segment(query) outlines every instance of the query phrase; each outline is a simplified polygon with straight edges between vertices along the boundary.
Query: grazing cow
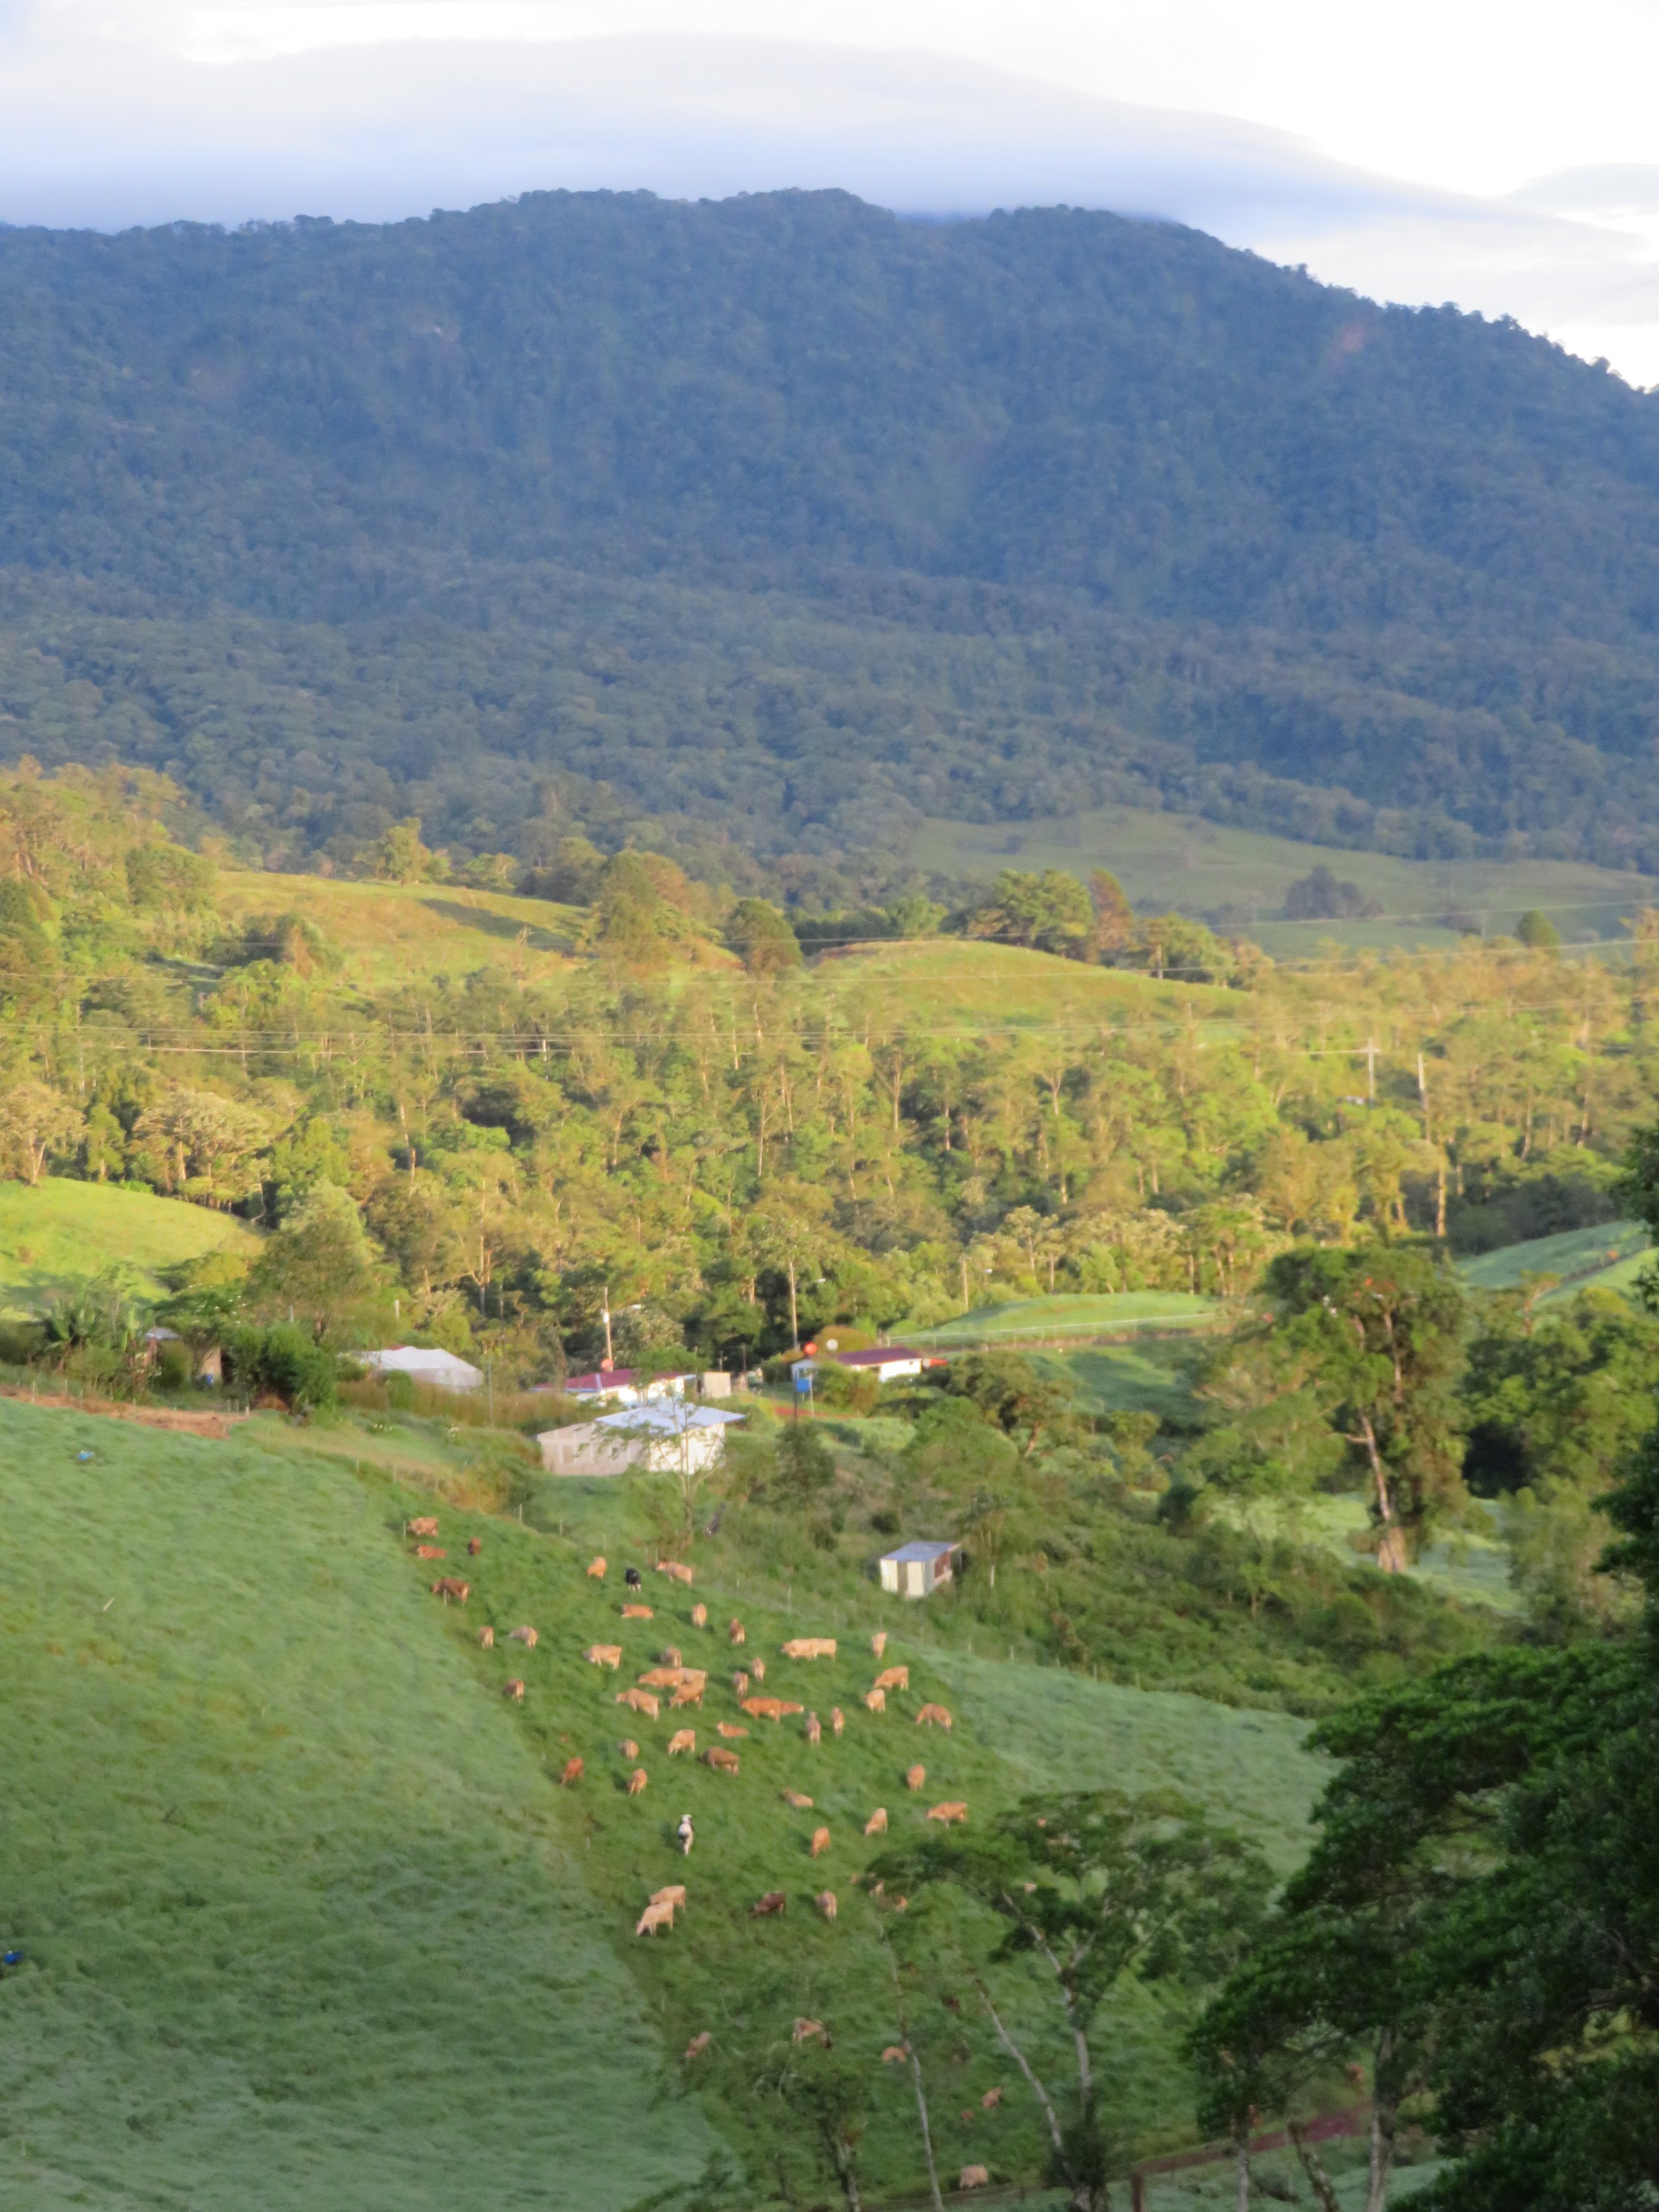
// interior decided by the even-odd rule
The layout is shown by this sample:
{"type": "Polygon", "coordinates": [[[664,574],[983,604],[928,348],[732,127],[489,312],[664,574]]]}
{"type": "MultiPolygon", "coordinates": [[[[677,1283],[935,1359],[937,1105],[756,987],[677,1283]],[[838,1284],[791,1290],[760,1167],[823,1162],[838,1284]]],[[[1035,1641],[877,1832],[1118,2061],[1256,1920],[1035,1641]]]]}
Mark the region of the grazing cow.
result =
{"type": "Polygon", "coordinates": [[[680,1844],[683,1856],[690,1856],[695,1840],[695,1831],[691,1815],[688,1813],[682,1814],[674,1833],[680,1844]]]}
{"type": "Polygon", "coordinates": [[[749,1694],[750,1679],[747,1672],[740,1669],[733,1671],[732,1684],[734,1694],[741,1700],[749,1694]]]}
{"type": "Polygon", "coordinates": [[[639,1570],[634,1566],[630,1565],[624,1569],[624,1583],[629,1589],[638,1590],[642,1588],[642,1578],[639,1570]]]}
{"type": "Polygon", "coordinates": [[[757,1656],[751,1663],[751,1671],[756,1680],[763,1682],[766,1675],[766,1667],[764,1660],[757,1656]]]}
{"type": "Polygon", "coordinates": [[[925,1784],[926,1776],[926,1768],[919,1764],[912,1766],[908,1770],[905,1777],[908,1787],[913,1791],[920,1791],[925,1784]]]}
{"type": "Polygon", "coordinates": [[[686,1891],[684,1883],[661,1887],[653,1891],[648,1901],[653,1905],[667,1904],[676,1910],[684,1909],[686,1903],[686,1891]]]}
{"type": "Polygon", "coordinates": [[[908,2062],[909,2052],[906,2046],[892,2045],[883,2049],[880,2060],[884,2063],[902,2063],[908,2062]]]}
{"type": "Polygon", "coordinates": [[[706,1627],[708,1620],[708,1609],[704,1603],[699,1601],[692,1607],[690,1616],[691,1624],[699,1630],[706,1627]]]}
{"type": "Polygon", "coordinates": [[[467,1547],[468,1556],[476,1557],[481,1553],[483,1545],[480,1538],[475,1536],[469,1539],[467,1547]]]}
{"type": "Polygon", "coordinates": [[[957,2186],[962,2191],[988,2186],[989,2182],[988,2169],[982,2164],[965,2165],[960,2171],[957,2186]]]}
{"type": "Polygon", "coordinates": [[[446,1604],[452,1601],[465,1606],[470,1595],[470,1586],[465,1581],[445,1577],[430,1586],[430,1594],[439,1595],[446,1604]]]}
{"type": "Polygon", "coordinates": [[[766,1893],[750,1907],[750,1916],[754,1917],[770,1917],[782,1914],[787,1909],[787,1894],[781,1890],[766,1893]]]}
{"type": "Polygon", "coordinates": [[[627,1705],[632,1710],[654,1721],[659,1717],[659,1702],[657,1697],[648,1691],[635,1687],[617,1694],[615,1702],[627,1705]]]}
{"type": "Polygon", "coordinates": [[[750,1732],[744,1727],[722,1721],[717,1723],[717,1731],[723,1738],[731,1739],[746,1738],[750,1732]]]}
{"type": "Polygon", "coordinates": [[[885,1691],[879,1688],[874,1688],[864,1694],[862,1701],[872,1714],[884,1712],[886,1699],[885,1691]]]}
{"type": "Polygon", "coordinates": [[[406,1535],[416,1537],[434,1537],[439,1534],[439,1522],[437,1516],[420,1516],[407,1521],[404,1525],[404,1532],[406,1535]]]}
{"type": "Polygon", "coordinates": [[[821,1657],[834,1659],[836,1655],[837,1647],[836,1638],[807,1638],[787,1640],[781,1647],[784,1656],[799,1660],[815,1660],[821,1657]]]}
{"type": "Polygon", "coordinates": [[[881,1690],[896,1689],[908,1692],[909,1682],[909,1670],[908,1665],[900,1664],[885,1669],[878,1676],[874,1687],[881,1690]]]}
{"type": "Polygon", "coordinates": [[[837,1706],[831,1709],[830,1723],[833,1734],[837,1739],[842,1735],[845,1726],[845,1718],[842,1711],[837,1706]]]}
{"type": "Polygon", "coordinates": [[[672,1561],[659,1561],[657,1565],[657,1571],[687,1587],[691,1587],[694,1578],[694,1570],[690,1565],[672,1561]]]}
{"type": "Polygon", "coordinates": [[[668,1755],[672,1757],[684,1753],[695,1753],[696,1742],[696,1731],[690,1729],[683,1729],[675,1732],[670,1740],[667,1748],[668,1755]]]}
{"type": "Polygon", "coordinates": [[[602,1556],[597,1556],[590,1563],[586,1571],[586,1577],[603,1582],[607,1572],[607,1560],[602,1556]]]}
{"type": "Polygon", "coordinates": [[[741,1645],[746,1643],[746,1631],[740,1620],[734,1617],[728,1623],[728,1639],[732,1645],[741,1645]]]}
{"type": "Polygon", "coordinates": [[[573,1756],[566,1763],[559,1779],[559,1787],[570,1787],[581,1779],[584,1771],[584,1762],[580,1756],[573,1756]]]}
{"type": "Polygon", "coordinates": [[[949,1733],[952,1725],[952,1717],[948,1710],[938,1704],[926,1703],[921,1709],[916,1717],[917,1725],[939,1725],[949,1733]]]}
{"type": "Polygon", "coordinates": [[[607,1668],[615,1672],[619,1668],[623,1656],[622,1646],[596,1644],[586,1648],[583,1656],[589,1663],[607,1668]]]}
{"type": "Polygon", "coordinates": [[[654,1617],[653,1608],[643,1604],[624,1603],[621,1607],[621,1618],[633,1620],[649,1620],[654,1617]]]}
{"type": "Polygon", "coordinates": [[[873,1812],[865,1825],[864,1832],[866,1837],[888,1832],[888,1815],[885,1807],[878,1807],[873,1812]]]}
{"type": "Polygon", "coordinates": [[[966,1821],[968,1808],[963,1801],[945,1801],[929,1809],[926,1815],[927,1820],[945,1825],[966,1821]]]}
{"type": "Polygon", "coordinates": [[[632,1761],[637,1759],[639,1753],[639,1747],[634,1739],[623,1739],[619,1741],[617,1747],[619,1754],[625,1759],[632,1761]]]}
{"type": "Polygon", "coordinates": [[[647,1771],[642,1767],[635,1767],[629,1775],[627,1784],[626,1792],[630,1797],[642,1794],[647,1786],[648,1779],[647,1771]]]}
{"type": "Polygon", "coordinates": [[[682,1662],[682,1652],[678,1647],[671,1645],[665,1648],[659,1654],[660,1663],[678,1668],[682,1662]]]}
{"type": "Polygon", "coordinates": [[[510,1678],[503,1684],[503,1694],[516,1703],[523,1703],[526,1686],[523,1680],[517,1678],[510,1678]]]}
{"type": "Polygon", "coordinates": [[[714,1770],[735,1775],[739,1772],[739,1755],[720,1747],[711,1747],[704,1754],[704,1761],[714,1770]]]}
{"type": "Polygon", "coordinates": [[[535,1650],[538,1643],[538,1633],[532,1626],[520,1626],[508,1632],[507,1640],[519,1642],[530,1650],[535,1650]]]}
{"type": "Polygon", "coordinates": [[[1002,2101],[1005,2093],[1003,2086],[997,2086],[987,2090],[981,2099],[981,2109],[988,2111],[996,2108],[1002,2101]]]}
{"type": "Polygon", "coordinates": [[[829,2039],[823,2024],[804,2017],[796,2017],[791,2039],[797,2045],[808,2039],[822,2039],[827,2045],[829,2039]]]}
{"type": "Polygon", "coordinates": [[[835,1922],[837,1917],[837,1900],[835,1892],[827,1890],[817,1893],[814,1900],[824,1919],[829,1922],[835,1922]]]}
{"type": "Polygon", "coordinates": [[[813,1832],[810,1844],[810,1856],[814,1859],[828,1852],[831,1844],[830,1833],[827,1826],[820,1826],[813,1832]]]}
{"type": "Polygon", "coordinates": [[[816,1747],[821,1744],[822,1725],[815,1711],[811,1711],[806,1716],[805,1734],[809,1745],[816,1747]]]}
{"type": "Polygon", "coordinates": [[[702,2055],[708,2047],[712,2041],[712,2032],[705,2030],[701,2032],[690,2041],[684,2053],[684,2059],[688,2062],[702,2055]]]}
{"type": "Polygon", "coordinates": [[[422,1559],[429,1560],[441,1559],[447,1557],[447,1549],[441,1547],[423,1543],[416,1547],[416,1555],[422,1559]]]}
{"type": "Polygon", "coordinates": [[[755,1695],[743,1700],[741,1709],[755,1718],[768,1718],[776,1721],[781,1720],[782,1711],[781,1701],[774,1698],[755,1695]]]}
{"type": "Polygon", "coordinates": [[[704,1692],[704,1684],[700,1680],[696,1682],[685,1681],[672,1692],[669,1701],[671,1708],[701,1707],[704,1692]]]}
{"type": "Polygon", "coordinates": [[[870,1641],[872,1654],[880,1660],[884,1655],[888,1638],[888,1632],[884,1631],[878,1631],[872,1634],[870,1641]]]}
{"type": "Polygon", "coordinates": [[[794,1809],[811,1809],[813,1806],[813,1798],[787,1787],[781,1793],[784,1801],[794,1809]]]}
{"type": "Polygon", "coordinates": [[[653,1903],[646,1906],[636,1925],[635,1936],[655,1935],[659,1929],[665,1928],[672,1931],[674,1919],[674,1906],[667,1902],[660,1905],[653,1903]]]}
{"type": "Polygon", "coordinates": [[[495,1643],[495,1632],[492,1626],[485,1625],[478,1631],[477,1638],[479,1644],[485,1649],[493,1649],[495,1643]]]}
{"type": "Polygon", "coordinates": [[[642,1686],[656,1689],[672,1688],[679,1686],[683,1678],[681,1669],[677,1666],[655,1667],[636,1678],[642,1686]]]}

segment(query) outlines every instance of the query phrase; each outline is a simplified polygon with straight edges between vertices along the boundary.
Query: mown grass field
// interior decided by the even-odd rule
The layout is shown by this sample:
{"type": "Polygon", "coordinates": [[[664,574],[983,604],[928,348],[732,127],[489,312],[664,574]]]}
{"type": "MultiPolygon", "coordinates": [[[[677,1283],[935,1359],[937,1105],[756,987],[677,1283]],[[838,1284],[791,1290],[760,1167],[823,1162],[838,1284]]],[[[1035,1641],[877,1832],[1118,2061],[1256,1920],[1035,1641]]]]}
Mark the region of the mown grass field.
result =
{"type": "Polygon", "coordinates": [[[971,1036],[989,1030],[1042,1035],[1146,1024],[1161,1028],[1197,1018],[1238,1018],[1239,995],[1216,987],[1164,982],[1138,972],[1096,967],[1010,945],[941,939],[884,943],[823,956],[813,969],[822,988],[853,1013],[868,1008],[889,1027],[901,1022],[908,1033],[971,1036]]]}
{"type": "Polygon", "coordinates": [[[1384,854],[1323,847],[1163,812],[1113,807],[1076,816],[994,825],[928,822],[913,848],[918,864],[951,877],[990,877],[1000,869],[1064,868],[1082,876],[1098,866],[1115,873],[1138,908],[1204,914],[1234,908],[1237,923],[1279,958],[1312,957],[1324,938],[1358,949],[1451,949],[1458,938],[1440,921],[1449,911],[1461,912],[1492,936],[1511,932],[1521,914],[1534,907],[1549,912],[1565,943],[1588,938],[1621,942],[1620,917],[1654,902],[1650,878],[1575,862],[1415,861],[1384,854]],[[1275,922],[1289,886],[1321,864],[1379,902],[1384,912],[1378,921],[1275,922]]]}
{"type": "MultiPolygon", "coordinates": [[[[982,2160],[1000,2176],[1033,2176],[1042,2153],[1030,2109],[973,2002],[963,1948],[979,1935],[942,1899],[892,1912],[852,1882],[880,1844],[861,1832],[878,1803],[901,1841],[941,1797],[963,1797],[978,1820],[1032,1786],[1178,1786],[1290,1864],[1322,1774],[1297,1722],[1102,1683],[946,1646],[917,1608],[839,1577],[830,1595],[645,1579],[653,1620],[622,1622],[621,1565],[648,1559],[654,1507],[634,1483],[542,1485],[532,1525],[440,1507],[445,1566],[409,1558],[400,1524],[434,1500],[372,1467],[364,1424],[307,1433],[262,1415],[220,1446],[0,1402],[3,1695],[12,1767],[30,1778],[0,1826],[0,1933],[27,1960],[0,1983],[0,2197],[34,2207],[500,2206],[624,2207],[700,2166],[718,2127],[769,2192],[782,2163],[799,2203],[825,2193],[798,2118],[750,2089],[804,2012],[830,2023],[838,2050],[870,2056],[866,2183],[872,2203],[915,2186],[922,2172],[908,2080],[878,2057],[896,2030],[894,1972],[929,2081],[943,2166],[982,2160]],[[702,1711],[636,1718],[613,1700],[671,1643],[711,1674],[702,1711]],[[734,1656],[768,1661],[767,1690],[847,1717],[845,1735],[809,1746],[801,1723],[745,1720],[728,1678],[734,1656]],[[672,1726],[694,1725],[703,1750],[717,1720],[750,1728],[735,1779],[665,1751],[672,1726]],[[651,1887],[685,1877],[690,1908],[671,1938],[635,1940],[632,1923],[651,1887]],[[877,1625],[914,1674],[885,1716],[864,1711],[877,1625]],[[791,1663],[776,1649],[787,1634],[836,1633],[835,1662],[791,1663]],[[453,1567],[474,1586],[466,1607],[441,1607],[425,1585],[453,1567]],[[957,1716],[948,1735],[913,1718],[930,1694],[957,1716]],[[775,1887],[789,1897],[781,1919],[751,1921],[753,1899],[775,1887]],[[593,1641],[624,1646],[618,1675],[583,1662],[593,1641]],[[625,1794],[629,1736],[650,1778],[643,1796],[625,1794]],[[685,1809],[699,1828],[689,1865],[671,1833],[685,1809]],[[689,2069],[677,2054],[705,2027],[714,2048],[689,2069]],[[613,1565],[603,1587],[582,1571],[601,1542],[613,1565]],[[827,1884],[841,1904],[833,1926],[811,1904],[827,1884]],[[573,1753],[586,1762],[579,1786],[555,1786],[573,1753]],[[533,1651],[503,1640],[521,1622],[539,1632],[533,1651]],[[817,1823],[831,1830],[828,1857],[808,1855],[817,1823]],[[735,1655],[724,1625],[737,1613],[749,1638],[735,1655]],[[1000,2082],[1009,2095],[988,2115],[978,2098],[1000,2082]],[[526,1682],[521,1708],[501,1695],[509,1675],[526,1682]]],[[[1144,2148],[1187,2141],[1193,2123],[1176,2021],[1144,1992],[1126,1993],[1108,2037],[1119,2108],[1144,2148]]],[[[1046,2062],[1063,2070],[1066,2043],[1042,1982],[1016,1972],[1006,1995],[1046,2062]]]]}
{"type": "Polygon", "coordinates": [[[1129,1291],[1108,1294],[1060,1293],[1012,1301],[971,1311],[951,1322],[917,1332],[900,1324],[892,1333],[896,1340],[914,1339],[943,1349],[953,1345],[1014,1345],[1144,1332],[1151,1334],[1198,1328],[1212,1323],[1221,1313],[1220,1301],[1207,1296],[1175,1291],[1129,1291]]]}
{"type": "Polygon", "coordinates": [[[0,1182],[0,1312],[13,1317],[36,1314],[52,1294],[112,1264],[131,1270],[141,1290],[160,1293],[160,1270],[234,1246],[252,1250],[258,1233],[234,1216],[179,1200],[97,1183],[45,1177],[39,1183],[0,1182]]]}
{"type": "Polygon", "coordinates": [[[1492,1291],[1521,1289],[1528,1278],[1548,1274],[1560,1278],[1558,1286],[1545,1293],[1540,1303],[1547,1304],[1589,1288],[1631,1291],[1638,1276],[1652,1263],[1653,1249],[1644,1227],[1637,1222],[1623,1221],[1565,1232],[1505,1247],[1459,1262],[1458,1272],[1472,1288],[1492,1291]]]}
{"type": "Polygon", "coordinates": [[[451,885],[350,882],[307,875],[232,872],[219,878],[218,907],[228,925],[252,917],[298,912],[313,921],[343,961],[343,979],[363,988],[377,988],[496,966],[538,981],[569,969],[574,939],[586,916],[581,911],[542,901],[451,885]]]}

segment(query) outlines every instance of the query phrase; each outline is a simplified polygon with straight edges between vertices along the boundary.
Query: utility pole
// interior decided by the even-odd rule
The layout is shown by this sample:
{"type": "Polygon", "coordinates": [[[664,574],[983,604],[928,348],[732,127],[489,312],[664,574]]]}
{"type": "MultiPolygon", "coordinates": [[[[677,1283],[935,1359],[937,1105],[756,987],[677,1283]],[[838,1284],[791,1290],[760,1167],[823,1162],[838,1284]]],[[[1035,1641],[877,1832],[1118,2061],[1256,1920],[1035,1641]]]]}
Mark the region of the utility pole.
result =
{"type": "Polygon", "coordinates": [[[1376,1102],[1375,1073],[1377,1048],[1373,1039],[1368,1038],[1364,1051],[1367,1061],[1368,1079],[1368,1103],[1374,1105],[1376,1102]]]}
{"type": "Polygon", "coordinates": [[[609,1301],[609,1288],[608,1283],[604,1286],[602,1314],[605,1346],[605,1364],[607,1370],[614,1366],[614,1353],[611,1332],[611,1320],[609,1301]]]}

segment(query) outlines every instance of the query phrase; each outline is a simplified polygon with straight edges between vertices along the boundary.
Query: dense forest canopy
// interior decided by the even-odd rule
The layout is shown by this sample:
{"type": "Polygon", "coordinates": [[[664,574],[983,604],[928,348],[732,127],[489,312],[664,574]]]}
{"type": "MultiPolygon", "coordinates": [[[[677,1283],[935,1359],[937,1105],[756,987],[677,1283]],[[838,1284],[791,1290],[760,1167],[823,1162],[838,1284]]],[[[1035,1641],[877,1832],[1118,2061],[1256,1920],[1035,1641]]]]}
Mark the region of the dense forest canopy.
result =
{"type": "Polygon", "coordinates": [[[759,854],[901,854],[921,815],[986,819],[1128,799],[1425,855],[1503,849],[1659,866],[1659,817],[1647,772],[1659,699],[1659,404],[1507,324],[1376,307],[1176,228],[1059,209],[946,225],[908,224],[839,193],[787,193],[691,205],[635,195],[545,194],[419,222],[0,234],[0,726],[13,757],[115,759],[172,773],[258,857],[312,857],[416,811],[449,843],[515,850],[544,794],[592,830],[679,814],[759,854]]]}

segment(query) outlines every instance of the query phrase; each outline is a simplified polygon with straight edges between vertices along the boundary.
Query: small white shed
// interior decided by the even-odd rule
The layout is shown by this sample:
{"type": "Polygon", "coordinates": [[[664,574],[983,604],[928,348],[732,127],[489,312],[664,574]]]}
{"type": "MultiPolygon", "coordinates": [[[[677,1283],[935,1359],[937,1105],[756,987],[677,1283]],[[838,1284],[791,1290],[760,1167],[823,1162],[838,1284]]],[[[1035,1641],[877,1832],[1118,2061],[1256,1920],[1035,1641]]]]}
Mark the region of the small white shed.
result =
{"type": "Polygon", "coordinates": [[[951,1540],[912,1540],[882,1556],[879,1563],[881,1586],[885,1590],[911,1599],[923,1598],[953,1577],[955,1559],[963,1549],[959,1543],[951,1540]]]}
{"type": "Polygon", "coordinates": [[[440,1349],[426,1349],[405,1346],[353,1354],[367,1368],[378,1374],[401,1373],[432,1387],[458,1392],[469,1392],[481,1388],[485,1379],[483,1370],[454,1354],[440,1349]]]}

